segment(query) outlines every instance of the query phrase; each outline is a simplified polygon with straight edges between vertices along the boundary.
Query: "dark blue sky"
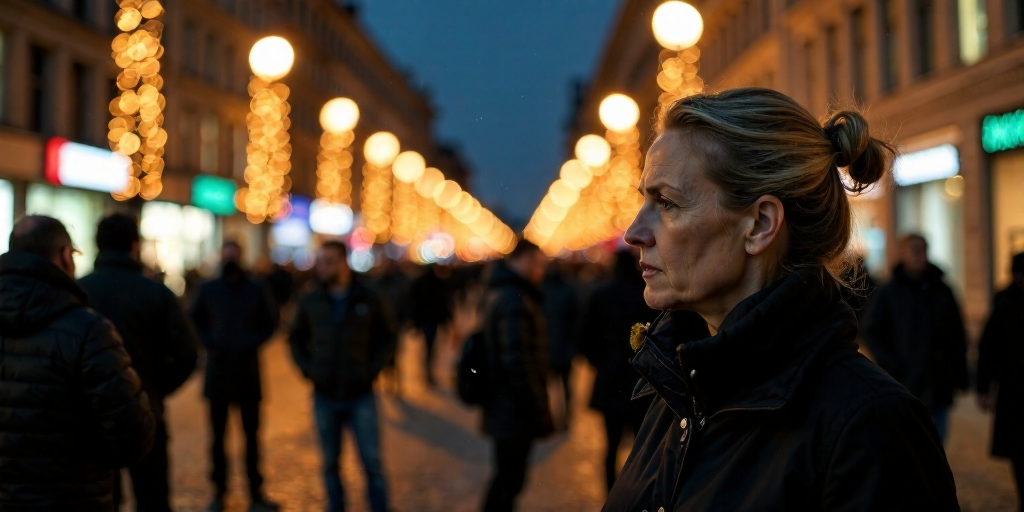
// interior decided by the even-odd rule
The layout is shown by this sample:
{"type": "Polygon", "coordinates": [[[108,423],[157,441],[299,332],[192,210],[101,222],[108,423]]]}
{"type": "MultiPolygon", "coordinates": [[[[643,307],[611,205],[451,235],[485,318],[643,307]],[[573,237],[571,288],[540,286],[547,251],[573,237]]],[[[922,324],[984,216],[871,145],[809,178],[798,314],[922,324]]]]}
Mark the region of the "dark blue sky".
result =
{"type": "Polygon", "coordinates": [[[363,0],[358,2],[360,21],[398,67],[413,71],[416,83],[430,87],[437,112],[434,128],[439,139],[458,143],[475,171],[474,192],[485,205],[505,211],[510,216],[527,220],[564,160],[564,126],[571,107],[571,78],[588,78],[594,70],[619,9],[620,0],[363,0]]]}

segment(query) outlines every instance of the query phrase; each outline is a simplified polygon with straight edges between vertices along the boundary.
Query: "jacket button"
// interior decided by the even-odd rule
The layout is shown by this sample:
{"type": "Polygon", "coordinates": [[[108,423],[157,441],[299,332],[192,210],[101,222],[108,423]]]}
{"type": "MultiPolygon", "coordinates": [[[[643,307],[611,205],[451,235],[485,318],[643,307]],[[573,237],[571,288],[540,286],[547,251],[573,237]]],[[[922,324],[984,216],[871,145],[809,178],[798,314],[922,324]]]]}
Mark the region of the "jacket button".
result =
{"type": "Polygon", "coordinates": [[[680,427],[685,430],[686,428],[687,430],[688,422],[687,418],[683,418],[680,422],[680,427]]]}
{"type": "Polygon", "coordinates": [[[663,507],[659,507],[658,512],[665,512],[665,508],[663,507]]]}

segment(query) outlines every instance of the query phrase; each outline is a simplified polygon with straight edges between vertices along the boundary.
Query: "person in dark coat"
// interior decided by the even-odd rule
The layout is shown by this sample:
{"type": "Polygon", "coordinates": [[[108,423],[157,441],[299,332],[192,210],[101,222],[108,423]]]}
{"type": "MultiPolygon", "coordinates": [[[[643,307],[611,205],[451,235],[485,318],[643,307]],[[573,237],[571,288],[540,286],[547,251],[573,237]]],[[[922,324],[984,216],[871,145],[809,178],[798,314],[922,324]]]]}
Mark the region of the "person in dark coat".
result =
{"type": "Polygon", "coordinates": [[[901,262],[895,267],[891,280],[876,291],[862,325],[864,341],[878,364],[929,407],[941,438],[946,440],[948,429],[948,411],[953,402],[955,392],[965,390],[968,385],[967,352],[966,334],[959,306],[951,289],[943,280],[943,272],[927,260],[927,242],[921,235],[909,235],[902,240],[901,262]]]}
{"type": "Polygon", "coordinates": [[[546,257],[535,244],[521,240],[508,257],[495,263],[489,280],[483,327],[489,362],[489,375],[494,377],[491,397],[483,406],[483,431],[494,441],[494,471],[483,506],[483,512],[512,512],[525,483],[529,457],[534,441],[554,431],[547,395],[547,357],[546,326],[541,305],[542,295],[538,287],[544,276],[546,257]]]}
{"type": "Polygon", "coordinates": [[[413,280],[411,287],[411,306],[413,323],[423,334],[426,346],[426,356],[424,369],[427,383],[432,387],[436,384],[432,369],[434,347],[439,327],[449,322],[452,317],[452,310],[451,297],[446,283],[440,275],[442,268],[435,264],[429,264],[422,275],[413,280]]]}
{"type": "Polygon", "coordinates": [[[323,461],[323,474],[329,500],[329,512],[345,511],[343,487],[339,472],[343,430],[346,425],[351,428],[366,473],[368,498],[373,512],[386,512],[388,508],[386,485],[381,462],[378,413],[373,387],[375,379],[393,352],[397,339],[390,313],[381,298],[372,290],[354,278],[347,262],[347,248],[341,241],[327,241],[318,251],[316,262],[317,286],[300,300],[289,339],[296,364],[314,386],[314,406],[315,420],[320,439],[323,461]]]}
{"type": "MultiPolygon", "coordinates": [[[[389,311],[398,339],[402,336],[409,326],[411,318],[412,303],[410,299],[411,283],[408,277],[398,263],[389,258],[384,258],[381,267],[381,273],[372,284],[372,288],[380,295],[389,311]]],[[[383,371],[395,397],[401,395],[401,380],[397,363],[397,350],[393,350],[384,367],[383,371]]]]}
{"type": "MultiPolygon", "coordinates": [[[[129,467],[137,511],[142,512],[170,512],[168,466],[168,436],[164,415],[164,399],[180,387],[196,368],[198,340],[186,320],[175,294],[162,284],[143,276],[139,255],[139,231],[135,218],[124,214],[114,214],[102,219],[97,228],[96,241],[99,251],[93,272],[78,282],[89,295],[92,307],[109,319],[123,337],[125,345],[150,401],[156,424],[155,442],[149,453],[141,460],[129,467]]],[[[115,488],[115,498],[119,498],[119,489],[115,488]]]]}
{"type": "Polygon", "coordinates": [[[851,209],[841,169],[847,170],[849,187],[859,191],[886,176],[895,150],[871,136],[867,122],[857,111],[838,111],[822,126],[810,112],[778,91],[754,87],[698,94],[672,102],[662,110],[659,133],[648,152],[640,182],[643,203],[624,240],[640,249],[646,303],[664,313],[647,329],[639,329],[630,342],[637,350],[632,363],[642,376],[633,396],[654,398],[630,454],[605,503],[604,512],[705,511],[959,511],[955,483],[928,408],[856,349],[856,317],[840,294],[842,268],[852,229],[851,209]]]}
{"type": "Polygon", "coordinates": [[[153,444],[155,423],[146,394],[116,328],[87,305],[87,295],[73,279],[75,268],[72,241],[61,222],[48,217],[30,216],[17,221],[10,236],[9,252],[0,256],[0,511],[114,512],[114,471],[141,459],[153,444]]]}
{"type": "Polygon", "coordinates": [[[227,485],[227,463],[224,440],[230,405],[236,405],[240,411],[243,429],[246,437],[246,466],[252,511],[277,510],[278,506],[266,498],[262,491],[263,479],[259,466],[259,449],[258,432],[262,394],[258,350],[274,333],[278,316],[269,290],[251,278],[241,265],[242,250],[237,243],[229,241],[222,246],[222,267],[220,276],[200,285],[189,311],[202,343],[206,350],[206,365],[204,395],[208,400],[212,430],[211,458],[212,462],[211,477],[216,494],[208,509],[212,512],[222,511],[227,485]]]}
{"type": "Polygon", "coordinates": [[[563,391],[564,403],[564,410],[561,415],[560,429],[568,430],[571,413],[572,394],[571,389],[572,364],[577,352],[577,339],[576,332],[580,315],[577,291],[564,277],[559,260],[554,260],[549,263],[541,288],[544,299],[542,306],[547,326],[548,356],[548,368],[550,377],[558,381],[563,391]]]}
{"type": "Polygon", "coordinates": [[[651,402],[650,398],[631,400],[633,390],[641,376],[630,364],[633,354],[629,341],[631,329],[635,324],[645,324],[655,319],[658,313],[648,307],[643,296],[645,285],[639,269],[638,257],[630,250],[620,250],[615,255],[613,281],[595,290],[585,310],[579,335],[579,346],[597,372],[589,406],[603,413],[606,439],[605,466],[606,489],[611,490],[618,470],[618,448],[627,429],[634,435],[638,432],[651,402]]]}
{"type": "Polygon", "coordinates": [[[1010,459],[1018,491],[1019,510],[1024,511],[1024,410],[1024,252],[1012,257],[1011,271],[1013,279],[1011,284],[995,295],[991,312],[980,341],[977,368],[976,389],[979,404],[983,410],[990,410],[994,407],[994,416],[991,452],[993,456],[1010,459]]]}

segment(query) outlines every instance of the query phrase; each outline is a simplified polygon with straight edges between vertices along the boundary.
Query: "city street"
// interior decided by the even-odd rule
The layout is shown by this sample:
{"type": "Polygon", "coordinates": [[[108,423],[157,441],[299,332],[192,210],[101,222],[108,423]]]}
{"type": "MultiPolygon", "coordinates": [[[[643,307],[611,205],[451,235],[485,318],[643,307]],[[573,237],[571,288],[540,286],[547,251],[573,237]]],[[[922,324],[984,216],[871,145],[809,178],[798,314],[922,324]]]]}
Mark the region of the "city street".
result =
{"type": "MultiPolygon", "coordinates": [[[[383,426],[384,460],[394,507],[399,512],[467,512],[477,510],[489,473],[489,447],[478,431],[476,412],[461,406],[445,384],[439,391],[426,390],[418,364],[424,347],[420,338],[408,335],[403,342],[400,364],[402,375],[402,400],[384,392],[380,400],[383,426]]],[[[290,511],[323,511],[325,497],[320,479],[316,437],[312,425],[310,390],[294,366],[284,338],[277,338],[263,350],[266,390],[262,431],[267,494],[290,511]]],[[[601,416],[585,409],[586,396],[577,395],[575,420],[570,433],[547,440],[534,452],[535,465],[520,507],[521,511],[597,511],[602,504],[601,465],[601,416]]],[[[971,397],[965,397],[954,412],[949,452],[964,512],[1011,512],[1015,504],[1009,465],[987,457],[989,417],[978,412],[971,397]]],[[[175,511],[192,512],[202,510],[213,492],[208,480],[208,430],[201,374],[197,374],[169,403],[175,511]]],[[[245,511],[245,483],[241,468],[242,438],[237,418],[233,418],[229,445],[233,455],[229,511],[245,511]]],[[[352,443],[344,451],[344,481],[350,493],[350,511],[366,511],[363,477],[352,443]]],[[[445,382],[456,353],[449,344],[442,344],[436,367],[445,382]]],[[[586,390],[591,376],[585,371],[578,372],[577,387],[586,390]]]]}

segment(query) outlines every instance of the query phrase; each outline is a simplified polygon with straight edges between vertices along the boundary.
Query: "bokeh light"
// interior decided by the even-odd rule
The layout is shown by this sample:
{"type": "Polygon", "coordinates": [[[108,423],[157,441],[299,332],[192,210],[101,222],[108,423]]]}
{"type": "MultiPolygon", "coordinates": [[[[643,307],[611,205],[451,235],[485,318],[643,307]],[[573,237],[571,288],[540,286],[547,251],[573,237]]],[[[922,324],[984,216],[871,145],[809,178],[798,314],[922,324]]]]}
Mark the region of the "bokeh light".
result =
{"type": "Polygon", "coordinates": [[[620,132],[625,131],[636,126],[639,120],[640,112],[637,103],[631,98],[623,94],[615,93],[606,97],[601,103],[599,107],[599,117],[603,125],[609,130],[620,132]]]}
{"type": "Polygon", "coordinates": [[[589,167],[594,168],[601,167],[608,163],[611,153],[611,148],[607,141],[603,138],[597,135],[589,134],[580,138],[575,147],[575,154],[578,160],[589,167]]]}
{"type": "Polygon", "coordinates": [[[357,104],[349,98],[339,97],[329,101],[322,107],[319,118],[322,128],[327,132],[334,134],[338,134],[353,130],[357,124],[360,116],[360,112],[357,104]]]}
{"type": "Polygon", "coordinates": [[[393,173],[396,179],[404,183],[414,183],[424,174],[426,166],[425,160],[422,155],[414,151],[406,151],[397,155],[392,163],[393,173]]]}
{"type": "Polygon", "coordinates": [[[399,153],[400,149],[400,144],[398,138],[390,132],[383,131],[372,134],[366,141],[364,145],[364,156],[367,162],[376,167],[381,168],[390,166],[399,153]]]}
{"type": "Polygon", "coordinates": [[[249,63],[254,75],[267,82],[278,81],[289,73],[294,63],[295,56],[293,48],[287,40],[278,36],[270,36],[259,40],[253,46],[249,55],[249,63]]]}
{"type": "Polygon", "coordinates": [[[655,10],[652,20],[652,27],[655,38],[664,48],[675,51],[679,51],[696,45],[703,33],[703,21],[699,12],[692,5],[676,0],[672,0],[662,4],[655,10]]]}

